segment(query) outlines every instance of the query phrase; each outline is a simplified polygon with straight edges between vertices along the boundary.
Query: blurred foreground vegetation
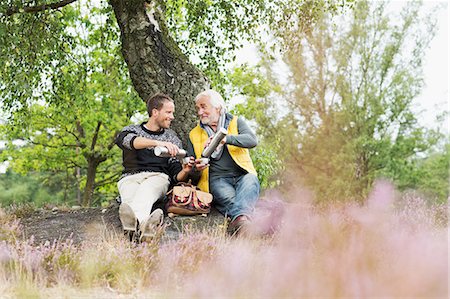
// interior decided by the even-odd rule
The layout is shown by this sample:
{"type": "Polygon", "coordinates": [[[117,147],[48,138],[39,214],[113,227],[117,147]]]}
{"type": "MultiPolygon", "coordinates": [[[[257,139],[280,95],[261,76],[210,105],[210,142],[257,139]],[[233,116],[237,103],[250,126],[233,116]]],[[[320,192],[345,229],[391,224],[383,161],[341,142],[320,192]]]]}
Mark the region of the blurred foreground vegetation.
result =
{"type": "MultiPolygon", "coordinates": [[[[95,237],[76,245],[69,239],[37,244],[32,239],[22,240],[20,226],[15,218],[0,210],[0,293],[8,298],[73,298],[77,297],[96,298],[221,298],[302,298],[307,297],[336,298],[403,297],[445,298],[448,294],[447,241],[447,205],[430,205],[415,193],[397,194],[391,185],[380,182],[369,196],[365,204],[359,205],[353,203],[329,204],[320,208],[300,199],[294,204],[283,203],[282,214],[269,210],[256,214],[248,237],[230,238],[223,228],[209,226],[200,231],[187,227],[179,239],[165,242],[157,238],[150,242],[137,245],[127,241],[125,237],[97,227],[95,237]],[[271,233],[261,234],[267,228],[272,228],[271,233]]],[[[282,196],[274,194],[264,202],[287,202],[282,196]]],[[[301,194],[289,194],[301,198],[301,194]]]]}

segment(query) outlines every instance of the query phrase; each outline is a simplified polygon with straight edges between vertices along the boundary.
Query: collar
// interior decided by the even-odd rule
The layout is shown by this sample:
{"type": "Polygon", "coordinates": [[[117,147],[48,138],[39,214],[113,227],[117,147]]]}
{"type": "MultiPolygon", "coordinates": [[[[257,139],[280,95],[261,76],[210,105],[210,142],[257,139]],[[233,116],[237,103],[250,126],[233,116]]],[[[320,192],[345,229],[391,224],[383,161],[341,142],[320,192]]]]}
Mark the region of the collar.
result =
{"type": "Polygon", "coordinates": [[[160,131],[152,131],[150,130],[145,126],[146,122],[144,122],[140,124],[141,127],[146,133],[154,135],[160,135],[164,133],[165,131],[164,127],[163,129],[162,127],[160,131]]]}

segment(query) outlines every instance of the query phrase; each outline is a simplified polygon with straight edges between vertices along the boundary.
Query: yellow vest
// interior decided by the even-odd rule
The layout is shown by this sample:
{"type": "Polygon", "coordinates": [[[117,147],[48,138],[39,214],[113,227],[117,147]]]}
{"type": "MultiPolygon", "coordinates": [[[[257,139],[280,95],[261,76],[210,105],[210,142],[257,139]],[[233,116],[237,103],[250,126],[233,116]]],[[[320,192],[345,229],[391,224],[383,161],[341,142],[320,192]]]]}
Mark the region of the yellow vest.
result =
{"type": "MultiPolygon", "coordinates": [[[[227,144],[226,145],[231,156],[235,163],[248,172],[257,175],[257,173],[253,165],[249,152],[248,148],[243,148],[227,144]]],[[[190,131],[189,136],[190,140],[193,145],[196,158],[201,158],[201,154],[204,148],[204,144],[205,144],[208,138],[206,131],[197,124],[195,128],[190,131]]],[[[202,191],[209,192],[209,168],[202,171],[200,179],[197,185],[202,191]]],[[[228,135],[238,135],[238,131],[237,122],[238,117],[233,116],[228,128],[228,135]]]]}

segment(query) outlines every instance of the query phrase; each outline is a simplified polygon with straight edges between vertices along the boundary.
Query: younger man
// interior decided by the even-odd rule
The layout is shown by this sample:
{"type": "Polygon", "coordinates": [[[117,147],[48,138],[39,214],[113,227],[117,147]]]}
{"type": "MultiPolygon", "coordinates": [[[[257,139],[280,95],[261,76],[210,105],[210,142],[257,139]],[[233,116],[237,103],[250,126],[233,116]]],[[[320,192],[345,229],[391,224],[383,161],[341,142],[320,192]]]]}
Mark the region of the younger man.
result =
{"type": "Polygon", "coordinates": [[[183,165],[174,157],[182,146],[181,142],[174,131],[169,129],[171,122],[174,118],[174,102],[170,97],[164,94],[157,94],[147,100],[148,121],[138,125],[131,125],[124,128],[117,136],[116,143],[123,151],[123,173],[118,183],[118,187],[122,202],[119,208],[119,216],[125,232],[129,234],[131,240],[136,232],[141,243],[147,241],[154,235],[156,228],[163,223],[163,211],[159,209],[152,210],[153,205],[157,200],[165,195],[170,185],[186,179],[193,165],[193,161],[183,165]],[[156,156],[154,150],[155,146],[163,146],[167,148],[172,157],[166,158],[156,156]]]}

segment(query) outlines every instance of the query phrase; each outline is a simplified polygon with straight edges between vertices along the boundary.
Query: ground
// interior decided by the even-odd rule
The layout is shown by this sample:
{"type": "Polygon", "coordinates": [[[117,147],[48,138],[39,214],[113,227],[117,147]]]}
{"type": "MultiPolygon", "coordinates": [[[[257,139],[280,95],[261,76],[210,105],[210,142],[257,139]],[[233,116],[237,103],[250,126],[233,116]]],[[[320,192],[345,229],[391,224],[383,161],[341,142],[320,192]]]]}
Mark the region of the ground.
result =
{"type": "MultiPolygon", "coordinates": [[[[22,236],[26,239],[33,237],[35,244],[45,243],[46,241],[53,242],[54,240],[63,241],[70,239],[77,244],[91,238],[99,238],[116,235],[124,238],[123,233],[118,215],[118,204],[114,203],[107,207],[83,208],[78,207],[62,209],[55,208],[51,209],[40,209],[23,215],[19,217],[22,230],[22,236]]],[[[163,240],[168,240],[177,239],[181,233],[188,226],[199,229],[225,226],[225,218],[214,209],[208,217],[198,216],[178,216],[173,218],[165,217],[165,232],[163,236],[163,240]]]]}

